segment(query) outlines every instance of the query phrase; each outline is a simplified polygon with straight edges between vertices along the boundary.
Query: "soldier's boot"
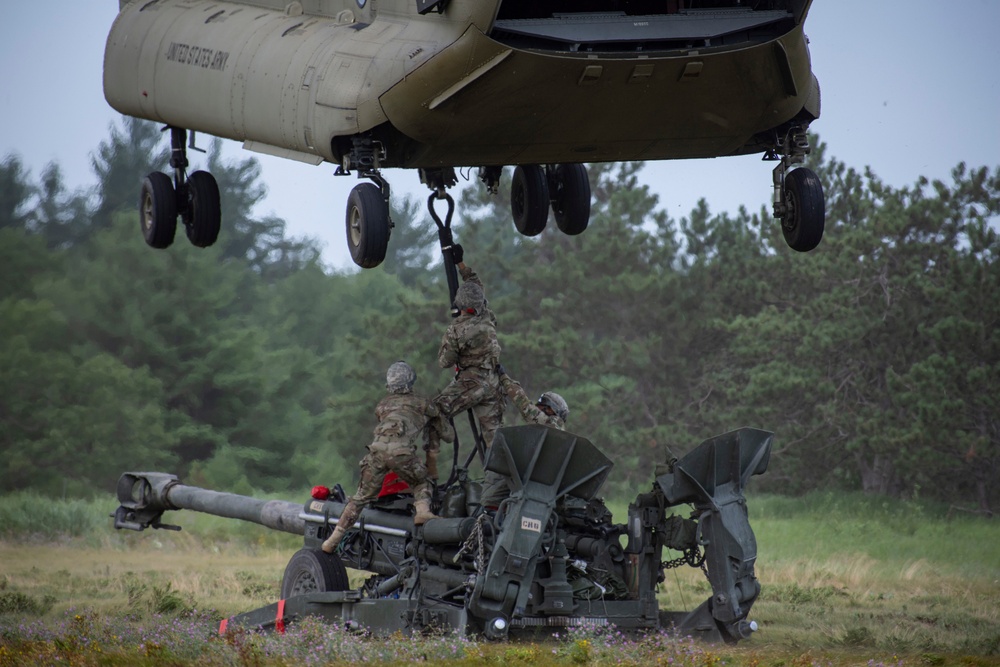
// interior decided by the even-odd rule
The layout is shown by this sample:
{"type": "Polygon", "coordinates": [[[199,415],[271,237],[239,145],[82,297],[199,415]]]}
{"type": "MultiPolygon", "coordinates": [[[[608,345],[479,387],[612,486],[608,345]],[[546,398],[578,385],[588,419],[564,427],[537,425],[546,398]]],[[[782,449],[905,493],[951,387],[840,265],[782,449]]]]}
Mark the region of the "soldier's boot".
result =
{"type": "Polygon", "coordinates": [[[330,554],[334,553],[337,547],[342,540],[347,531],[352,527],[356,520],[359,513],[358,507],[353,500],[350,500],[342,513],[337,525],[332,533],[323,543],[321,548],[326,553],[330,554]]]}
{"type": "Polygon", "coordinates": [[[328,554],[333,554],[347,531],[347,528],[342,524],[338,524],[330,535],[323,543],[321,549],[328,554]]]}
{"type": "Polygon", "coordinates": [[[430,506],[430,500],[416,500],[414,504],[416,512],[414,519],[414,524],[418,526],[425,524],[428,520],[440,518],[439,516],[432,513],[430,506]]]}
{"type": "Polygon", "coordinates": [[[436,482],[439,476],[437,462],[439,451],[431,449],[426,452],[426,466],[428,479],[436,482]]]}

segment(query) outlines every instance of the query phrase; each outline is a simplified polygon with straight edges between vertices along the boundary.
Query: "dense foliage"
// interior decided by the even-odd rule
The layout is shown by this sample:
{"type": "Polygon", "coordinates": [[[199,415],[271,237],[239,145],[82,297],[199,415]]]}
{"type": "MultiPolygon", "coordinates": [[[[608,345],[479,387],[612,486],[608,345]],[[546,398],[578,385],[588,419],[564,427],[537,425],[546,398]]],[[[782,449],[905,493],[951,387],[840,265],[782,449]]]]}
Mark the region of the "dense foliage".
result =
{"type": "MultiPolygon", "coordinates": [[[[842,488],[905,496],[924,495],[987,512],[1000,500],[1000,315],[997,216],[1000,211],[1000,169],[955,167],[950,184],[923,180],[899,190],[826,156],[821,145],[810,161],[825,185],[828,233],[817,250],[801,255],[788,249],[768,211],[712,214],[704,202],[687,217],[673,221],[637,177],[638,163],[590,165],[594,207],[588,232],[572,238],[551,227],[535,239],[518,236],[510,223],[506,177],[497,198],[469,188],[457,205],[456,233],[498,316],[506,368],[531,394],[555,389],[571,406],[569,427],[598,443],[617,462],[611,484],[632,491],[646,487],[653,462],[684,453],[705,438],[745,424],[777,433],[770,471],[758,483],[770,491],[797,493],[816,488],[842,488]]],[[[107,493],[123,469],[168,469],[189,482],[235,491],[282,490],[338,481],[350,486],[373,423],[387,365],[403,357],[418,370],[417,390],[432,395],[450,379],[435,363],[438,344],[447,322],[446,293],[433,230],[420,202],[397,201],[388,258],[380,268],[356,273],[326,270],[312,240],[288,238],[281,218],[255,219],[252,209],[264,194],[256,161],[226,162],[216,141],[208,159],[224,193],[222,233],[218,245],[201,251],[182,241],[160,253],[144,246],[133,212],[140,178],[166,160],[157,128],[126,119],[94,153],[95,191],[67,193],[57,164],[48,166],[37,181],[12,154],[0,166],[0,489],[74,494],[107,493]]]]}

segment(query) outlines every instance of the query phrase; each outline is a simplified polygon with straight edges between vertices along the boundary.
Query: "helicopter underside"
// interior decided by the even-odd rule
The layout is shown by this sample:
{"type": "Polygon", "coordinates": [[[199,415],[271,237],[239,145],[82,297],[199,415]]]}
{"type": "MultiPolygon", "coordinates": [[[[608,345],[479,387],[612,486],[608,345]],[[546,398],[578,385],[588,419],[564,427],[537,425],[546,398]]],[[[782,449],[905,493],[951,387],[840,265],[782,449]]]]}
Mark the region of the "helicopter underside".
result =
{"type": "MultiPolygon", "coordinates": [[[[664,48],[658,51],[614,50],[623,44],[615,30],[604,30],[610,43],[570,43],[576,50],[538,49],[568,28],[562,21],[522,20],[496,23],[507,28],[488,37],[472,27],[444,53],[434,57],[378,98],[389,122],[373,130],[373,135],[387,147],[382,166],[418,167],[701,158],[765,151],[767,134],[795,118],[807,124],[819,115],[819,89],[811,70],[805,38],[800,25],[778,39],[742,43],[739,48],[712,41],[691,27],[683,33],[702,46],[664,48]],[[468,62],[481,63],[469,73],[468,62]],[[510,32],[517,23],[521,33],[510,32]]],[[[578,20],[575,27],[578,38],[589,36],[589,28],[578,20]]],[[[766,21],[766,16],[743,13],[743,21],[766,21]]],[[[668,35],[673,25],[664,21],[659,34],[668,35]]]]}

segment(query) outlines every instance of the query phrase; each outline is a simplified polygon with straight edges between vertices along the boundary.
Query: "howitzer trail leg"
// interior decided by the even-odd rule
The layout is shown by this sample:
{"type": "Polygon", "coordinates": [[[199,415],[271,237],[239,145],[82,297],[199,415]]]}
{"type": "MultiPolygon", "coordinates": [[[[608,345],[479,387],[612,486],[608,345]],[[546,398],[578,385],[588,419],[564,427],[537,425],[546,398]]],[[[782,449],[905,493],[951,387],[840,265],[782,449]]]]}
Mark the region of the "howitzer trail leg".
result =
{"type": "Polygon", "coordinates": [[[708,578],[714,595],[678,625],[682,631],[700,631],[714,622],[716,629],[711,633],[730,643],[749,636],[755,625],[745,620],[760,591],[754,568],[757,555],[757,544],[748,519],[744,489],[751,476],[764,473],[768,464],[773,434],[753,428],[744,428],[707,440],[674,464],[672,472],[657,478],[656,485],[669,507],[688,502],[694,507],[698,517],[693,546],[704,546],[708,578]]]}

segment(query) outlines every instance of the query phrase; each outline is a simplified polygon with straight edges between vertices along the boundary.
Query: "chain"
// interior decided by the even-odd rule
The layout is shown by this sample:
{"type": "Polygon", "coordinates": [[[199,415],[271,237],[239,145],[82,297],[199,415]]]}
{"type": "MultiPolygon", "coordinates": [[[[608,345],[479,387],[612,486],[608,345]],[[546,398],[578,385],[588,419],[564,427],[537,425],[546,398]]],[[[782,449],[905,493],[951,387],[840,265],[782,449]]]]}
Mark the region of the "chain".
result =
{"type": "Polygon", "coordinates": [[[699,552],[699,548],[696,546],[685,550],[680,557],[667,561],[663,561],[660,565],[661,569],[673,569],[687,564],[693,567],[700,567],[708,577],[707,568],[705,564],[706,556],[705,552],[699,552]]]}
{"type": "Polygon", "coordinates": [[[486,567],[485,542],[483,532],[483,525],[487,518],[485,513],[481,513],[477,518],[474,529],[455,556],[454,558],[456,565],[460,557],[467,553],[471,553],[475,548],[476,554],[474,561],[477,574],[482,574],[486,567]]]}

